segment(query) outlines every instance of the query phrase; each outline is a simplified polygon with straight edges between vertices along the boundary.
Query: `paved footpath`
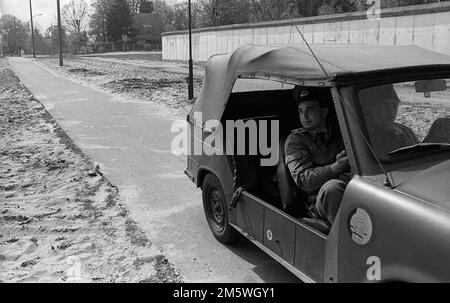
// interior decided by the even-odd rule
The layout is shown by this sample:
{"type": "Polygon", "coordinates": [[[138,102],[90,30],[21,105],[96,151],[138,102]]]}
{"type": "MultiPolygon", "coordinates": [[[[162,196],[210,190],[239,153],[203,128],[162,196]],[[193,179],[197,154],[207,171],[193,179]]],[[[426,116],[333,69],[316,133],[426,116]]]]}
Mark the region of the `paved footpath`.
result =
{"type": "Polygon", "coordinates": [[[152,103],[140,103],[122,99],[107,93],[78,84],[56,73],[43,68],[31,59],[21,58],[10,58],[9,63],[14,71],[69,135],[94,161],[98,163],[108,179],[119,188],[123,199],[132,216],[145,231],[154,244],[163,249],[165,254],[180,270],[186,282],[299,282],[297,278],[245,239],[232,246],[225,246],[215,241],[209,230],[203,214],[201,194],[183,173],[186,163],[185,158],[174,156],[170,151],[170,144],[173,137],[171,126],[176,117],[167,109],[152,103]]]}

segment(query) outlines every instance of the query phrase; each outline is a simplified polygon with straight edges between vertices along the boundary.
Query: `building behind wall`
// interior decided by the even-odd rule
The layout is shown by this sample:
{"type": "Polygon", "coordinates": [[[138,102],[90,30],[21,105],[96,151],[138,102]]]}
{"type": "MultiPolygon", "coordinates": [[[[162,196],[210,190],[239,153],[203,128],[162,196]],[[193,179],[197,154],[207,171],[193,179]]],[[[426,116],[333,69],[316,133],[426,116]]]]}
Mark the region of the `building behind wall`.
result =
{"type": "Polygon", "coordinates": [[[141,50],[161,50],[161,33],[165,31],[165,26],[162,18],[159,14],[151,13],[138,13],[134,15],[134,27],[136,31],[135,35],[132,39],[136,44],[136,49],[141,50]]]}

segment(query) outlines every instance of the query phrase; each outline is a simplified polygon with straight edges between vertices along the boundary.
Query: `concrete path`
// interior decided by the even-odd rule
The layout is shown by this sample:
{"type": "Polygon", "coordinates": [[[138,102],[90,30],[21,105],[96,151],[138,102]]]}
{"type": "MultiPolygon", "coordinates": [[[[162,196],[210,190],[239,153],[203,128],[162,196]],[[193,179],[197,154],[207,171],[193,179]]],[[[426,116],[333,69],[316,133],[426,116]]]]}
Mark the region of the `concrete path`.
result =
{"type": "Polygon", "coordinates": [[[170,132],[173,120],[181,118],[173,116],[170,111],[152,103],[139,103],[121,99],[112,95],[76,83],[39,66],[32,59],[12,58],[8,60],[14,71],[37,98],[45,105],[47,109],[69,135],[92,159],[100,164],[101,169],[112,183],[119,187],[123,199],[132,216],[145,231],[154,244],[163,249],[164,253],[180,270],[186,282],[299,282],[297,278],[245,239],[232,246],[225,246],[215,241],[209,230],[203,214],[201,194],[183,173],[186,162],[185,158],[174,156],[170,151],[170,144],[174,135],[170,132]]]}

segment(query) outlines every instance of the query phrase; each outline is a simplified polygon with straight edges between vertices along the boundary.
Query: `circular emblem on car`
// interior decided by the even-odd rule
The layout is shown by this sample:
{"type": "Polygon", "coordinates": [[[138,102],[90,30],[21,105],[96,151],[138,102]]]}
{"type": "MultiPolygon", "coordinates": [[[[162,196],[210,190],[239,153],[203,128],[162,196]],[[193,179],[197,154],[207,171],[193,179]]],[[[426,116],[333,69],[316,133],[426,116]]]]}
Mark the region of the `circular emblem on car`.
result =
{"type": "Polygon", "coordinates": [[[370,240],[372,236],[372,232],[373,228],[372,221],[368,213],[364,209],[358,208],[352,214],[349,225],[350,230],[353,241],[359,245],[366,245],[370,240]]]}
{"type": "Polygon", "coordinates": [[[273,239],[273,235],[271,230],[267,230],[266,235],[268,240],[271,241],[273,239]]]}

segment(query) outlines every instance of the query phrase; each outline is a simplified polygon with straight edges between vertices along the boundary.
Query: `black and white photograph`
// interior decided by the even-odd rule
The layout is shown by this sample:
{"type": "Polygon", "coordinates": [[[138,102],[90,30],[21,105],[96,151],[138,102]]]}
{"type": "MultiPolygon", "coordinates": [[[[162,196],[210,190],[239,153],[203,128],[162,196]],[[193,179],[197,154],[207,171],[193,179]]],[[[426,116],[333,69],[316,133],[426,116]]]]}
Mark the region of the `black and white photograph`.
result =
{"type": "MultiPolygon", "coordinates": [[[[253,299],[263,302],[283,302],[289,293],[279,290],[276,285],[314,283],[325,284],[450,283],[450,0],[0,0],[0,284],[128,284],[167,285],[162,295],[172,302],[236,302],[253,299]]],[[[302,292],[288,286],[292,296],[302,292]]]]}

